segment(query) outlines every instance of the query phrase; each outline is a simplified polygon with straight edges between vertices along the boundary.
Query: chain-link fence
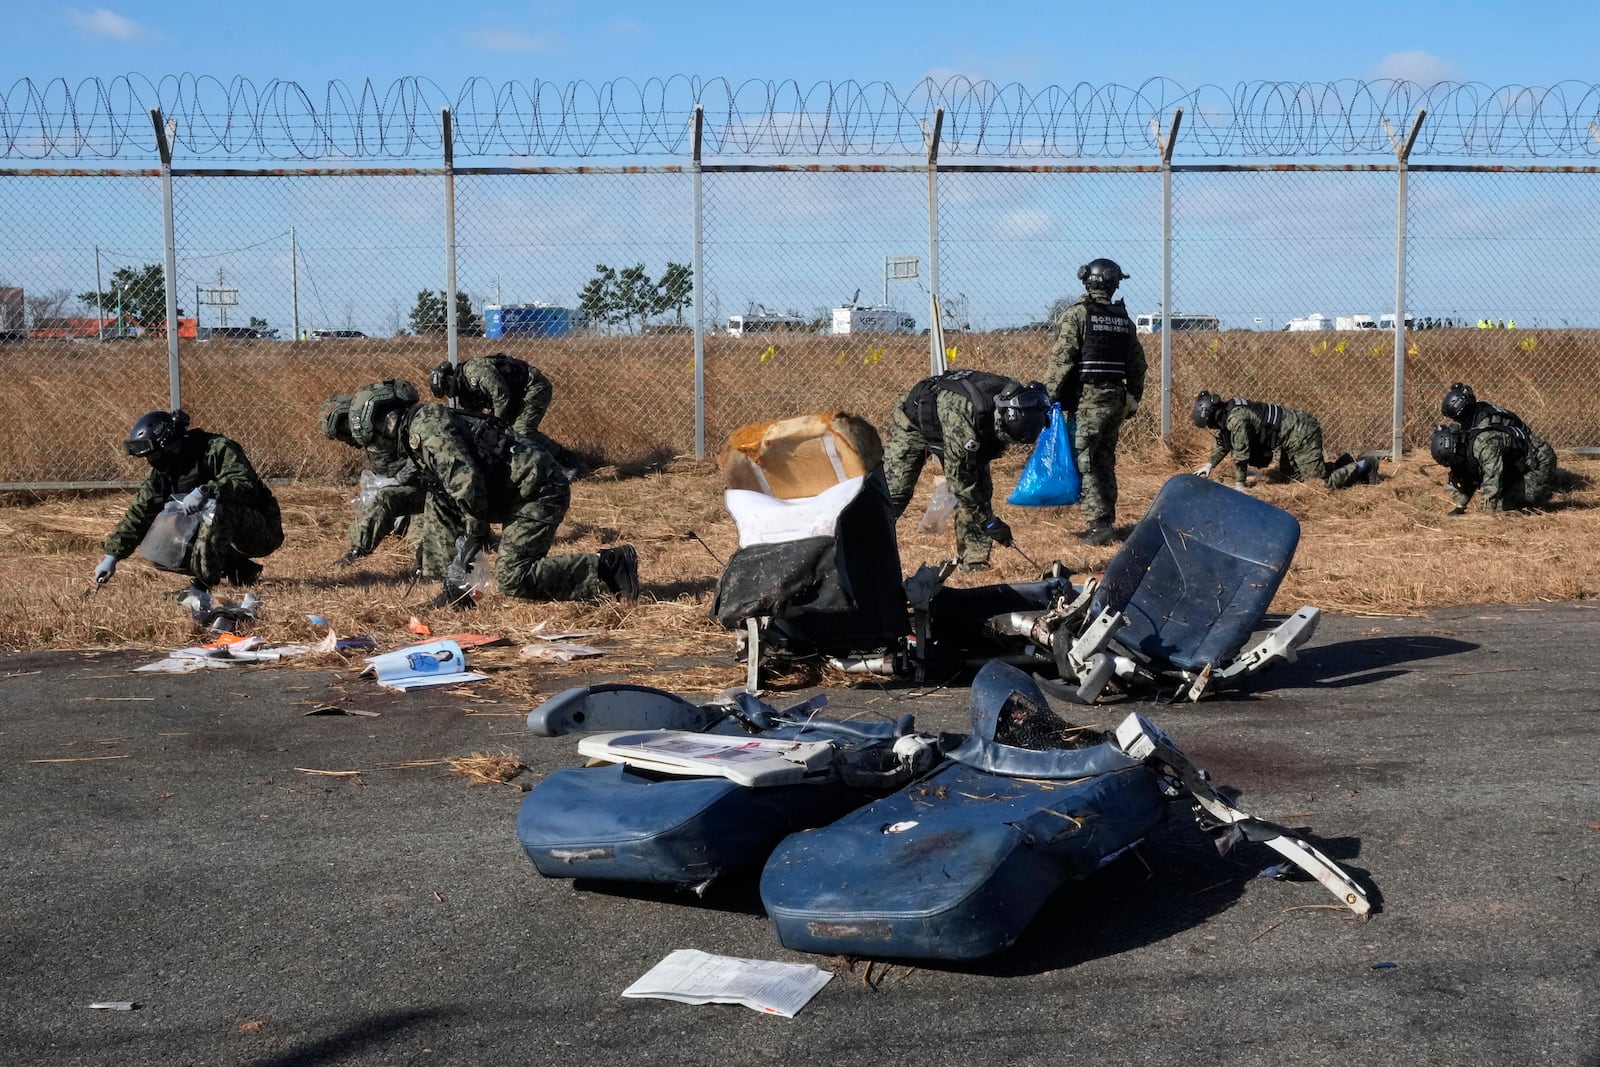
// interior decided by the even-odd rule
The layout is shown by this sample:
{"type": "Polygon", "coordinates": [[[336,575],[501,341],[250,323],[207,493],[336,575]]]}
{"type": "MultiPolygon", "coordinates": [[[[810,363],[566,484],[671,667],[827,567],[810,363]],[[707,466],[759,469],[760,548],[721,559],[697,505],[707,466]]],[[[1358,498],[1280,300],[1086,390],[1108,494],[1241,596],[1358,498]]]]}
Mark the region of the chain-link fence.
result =
{"type": "MultiPolygon", "coordinates": [[[[188,142],[195,159],[172,165],[169,204],[160,170],[0,170],[0,346],[10,382],[0,394],[0,488],[118,483],[141,474],[117,446],[134,419],[177,395],[199,425],[235,436],[269,477],[348,477],[361,456],[317,436],[314,415],[323,398],[383,376],[424,379],[437,362],[503,351],[540,366],[557,385],[546,432],[607,462],[630,463],[718,448],[730,429],[747,422],[817,410],[851,410],[881,423],[913,381],[947,364],[1043,378],[1056,313],[1079,294],[1077,265],[1105,255],[1130,274],[1119,293],[1138,322],[1152,373],[1139,425],[1190,452],[1204,447],[1187,414],[1199,388],[1311,409],[1335,451],[1424,443],[1444,388],[1457,379],[1514,408],[1559,448],[1600,445],[1600,415],[1572,385],[1600,369],[1600,297],[1592,264],[1600,174],[1594,166],[1283,161],[1163,162],[1158,150],[1176,114],[1104,93],[1092,101],[1019,111],[1002,151],[990,111],[908,117],[798,114],[815,102],[768,99],[764,115],[735,114],[672,138],[588,118],[633,165],[533,166],[527,154],[585,155],[593,140],[531,149],[505,166],[466,166],[416,136],[375,149],[331,126],[318,138],[269,139],[255,115],[257,155],[298,154],[299,168],[214,166],[234,144],[188,142]],[[360,155],[387,154],[386,166],[345,167],[360,155]],[[1077,140],[1049,136],[1063,124],[1077,122],[1077,140]],[[1144,137],[1146,161],[1122,160],[1144,137]],[[1098,120],[1121,132],[1084,137],[1098,120]],[[864,150],[897,162],[850,161],[864,150]]],[[[1275,151],[1238,112],[1226,131],[1214,115],[1170,146],[1215,158],[1275,151]]],[[[454,155],[506,156],[504,115],[456,125],[454,155]]],[[[38,146],[1,120],[6,156],[61,160],[97,154],[95,137],[38,146]]],[[[1583,142],[1543,130],[1490,153],[1582,156],[1583,142]]],[[[1284,151],[1372,157],[1371,137],[1338,143],[1303,130],[1284,151]]],[[[1467,154],[1485,154],[1455,119],[1418,141],[1441,156],[1459,134],[1467,154]]],[[[115,152],[141,156],[131,121],[115,152]]]]}

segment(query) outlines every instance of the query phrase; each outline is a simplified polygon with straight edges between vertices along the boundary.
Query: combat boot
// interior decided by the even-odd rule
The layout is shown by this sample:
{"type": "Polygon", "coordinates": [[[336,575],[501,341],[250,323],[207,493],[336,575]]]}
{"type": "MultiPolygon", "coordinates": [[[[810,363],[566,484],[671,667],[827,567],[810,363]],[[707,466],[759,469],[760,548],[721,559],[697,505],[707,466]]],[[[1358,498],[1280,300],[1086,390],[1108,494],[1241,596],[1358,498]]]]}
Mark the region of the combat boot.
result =
{"type": "Polygon", "coordinates": [[[231,585],[238,587],[253,585],[259,580],[264,567],[259,563],[246,557],[241,557],[227,564],[224,576],[231,585]]]}
{"type": "Polygon", "coordinates": [[[639,590],[638,565],[636,551],[632,545],[624,544],[614,548],[602,549],[598,554],[600,579],[619,600],[630,602],[638,600],[639,590]]]}
{"type": "Polygon", "coordinates": [[[1366,484],[1377,484],[1379,480],[1379,474],[1380,458],[1375,455],[1367,455],[1356,461],[1358,474],[1366,484]]]}
{"type": "Polygon", "coordinates": [[[1095,521],[1090,524],[1088,528],[1080,537],[1080,543],[1089,546],[1102,546],[1111,542],[1115,536],[1114,528],[1107,522],[1095,521]]]}

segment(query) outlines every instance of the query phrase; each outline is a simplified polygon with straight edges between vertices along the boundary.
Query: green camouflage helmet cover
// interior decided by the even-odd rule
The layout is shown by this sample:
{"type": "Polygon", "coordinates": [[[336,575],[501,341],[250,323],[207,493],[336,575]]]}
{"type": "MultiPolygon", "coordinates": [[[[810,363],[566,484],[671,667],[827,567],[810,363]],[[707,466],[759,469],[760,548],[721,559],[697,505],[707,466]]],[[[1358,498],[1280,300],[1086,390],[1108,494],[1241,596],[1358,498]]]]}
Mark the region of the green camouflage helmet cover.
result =
{"type": "Polygon", "coordinates": [[[366,447],[375,442],[380,433],[380,424],[390,411],[410,409],[419,402],[419,394],[414,384],[402,379],[388,379],[365,386],[352,396],[349,414],[350,436],[357,446],[366,447]]]}
{"type": "Polygon", "coordinates": [[[335,394],[325,401],[319,413],[319,426],[324,437],[330,440],[352,440],[348,423],[353,397],[343,394],[335,394]]]}

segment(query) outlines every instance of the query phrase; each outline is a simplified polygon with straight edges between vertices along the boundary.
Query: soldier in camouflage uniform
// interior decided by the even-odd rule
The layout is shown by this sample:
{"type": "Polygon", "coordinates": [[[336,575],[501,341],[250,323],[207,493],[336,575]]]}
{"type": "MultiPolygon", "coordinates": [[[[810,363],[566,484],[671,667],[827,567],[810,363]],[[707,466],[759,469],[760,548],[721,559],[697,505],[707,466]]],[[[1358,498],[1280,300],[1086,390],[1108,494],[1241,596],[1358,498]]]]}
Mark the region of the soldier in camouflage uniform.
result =
{"type": "Polygon", "coordinates": [[[1235,397],[1228,400],[1206,390],[1198,394],[1191,413],[1195,427],[1215,431],[1216,438],[1205,464],[1193,473],[1207,477],[1218,462],[1232,453],[1236,488],[1247,488],[1248,467],[1267,468],[1277,459],[1285,476],[1292,481],[1321,481],[1330,488],[1343,488],[1361,482],[1372,484],[1378,479],[1379,459],[1375,455],[1355,459],[1345,452],[1331,465],[1325,460],[1320,423],[1312,414],[1293,408],[1235,397]]]}
{"type": "Polygon", "coordinates": [[[1082,481],[1080,508],[1088,526],[1081,536],[1085,544],[1102,545],[1113,539],[1118,491],[1115,469],[1116,446],[1122,423],[1137,411],[1144,389],[1147,368],[1144,354],[1122,300],[1111,300],[1120,281],[1129,277],[1114,261],[1101,258],[1079,267],[1078,277],[1085,287],[1085,293],[1060,316],[1044,385],[1075,425],[1073,448],[1082,481]]]}
{"type": "Polygon", "coordinates": [[[578,477],[584,466],[583,459],[541,431],[539,427],[552,401],[554,385],[539,369],[523,361],[500,352],[453,365],[447,360],[431,371],[429,382],[433,396],[455,400],[459,408],[476,413],[486,412],[510,426],[517,435],[533,439],[554,457],[570,478],[578,477]]]}
{"type": "Polygon", "coordinates": [[[1041,384],[1027,385],[1000,375],[960,369],[926,379],[914,386],[894,413],[884,457],[885,475],[897,517],[906,510],[928,455],[938,457],[955,502],[955,532],[961,569],[971,571],[987,568],[993,541],[1008,547],[1013,542],[1009,525],[993,515],[990,464],[1010,443],[1033,443],[1048,421],[1049,402],[1041,384]]]}
{"type": "Polygon", "coordinates": [[[638,596],[637,556],[632,546],[622,545],[595,553],[547,555],[570,502],[570,484],[552,456],[535,441],[514,434],[498,421],[452,410],[442,405],[412,403],[390,391],[370,387],[353,398],[350,419],[351,436],[364,447],[379,438],[395,441],[398,454],[416,464],[419,479],[428,494],[428,506],[460,515],[464,531],[446,571],[440,603],[471,606],[467,575],[476,556],[490,544],[493,523],[502,525],[495,579],[502,594],[529,599],[585,599],[610,594],[629,601],[638,596]]]}
{"type": "Polygon", "coordinates": [[[138,419],[124,443],[126,454],[147,458],[151,469],[131,506],[104,544],[105,556],[93,574],[97,585],[111,580],[118,561],[127,558],[141,543],[168,501],[179,496],[184,513],[193,515],[216,503],[211,517],[200,524],[180,569],[200,588],[210,588],[225,579],[235,586],[251,585],[259,578],[262,568],[253,559],[270,555],[284,540],[279,505],[238,444],[222,435],[189,429],[189,416],[184,412],[153,411],[138,419]]]}
{"type": "MultiPolygon", "coordinates": [[[[417,518],[425,513],[426,493],[417,479],[415,465],[396,456],[392,443],[381,439],[365,450],[370,468],[377,475],[394,480],[370,491],[370,499],[348,530],[349,550],[332,564],[341,568],[371,554],[387,535],[409,533],[417,554],[418,573],[425,577],[441,577],[453,554],[455,538],[461,535],[459,519],[442,529],[439,522],[417,518]]],[[[318,418],[323,436],[359,448],[349,431],[350,395],[334,395],[325,402],[318,418]]],[[[418,396],[409,382],[395,381],[396,386],[407,389],[414,403],[418,396]]]]}
{"type": "Polygon", "coordinates": [[[1462,514],[1475,493],[1480,499],[1480,507],[1488,513],[1543,507],[1553,493],[1557,464],[1553,447],[1534,434],[1516,414],[1500,406],[1477,400],[1470,386],[1457,382],[1450,387],[1441,404],[1441,413],[1460,424],[1454,427],[1441,425],[1434,432],[1430,447],[1435,460],[1449,469],[1456,514],[1462,514]]]}

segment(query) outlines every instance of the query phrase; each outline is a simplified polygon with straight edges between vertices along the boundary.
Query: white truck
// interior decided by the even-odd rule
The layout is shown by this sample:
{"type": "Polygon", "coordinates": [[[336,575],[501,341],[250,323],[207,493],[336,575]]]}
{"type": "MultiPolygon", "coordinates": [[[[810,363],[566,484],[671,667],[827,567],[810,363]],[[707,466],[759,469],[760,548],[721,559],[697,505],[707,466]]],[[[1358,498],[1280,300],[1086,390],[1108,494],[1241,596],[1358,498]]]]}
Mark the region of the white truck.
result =
{"type": "Polygon", "coordinates": [[[861,306],[857,305],[832,308],[832,331],[834,335],[845,335],[855,333],[910,333],[916,330],[915,319],[910,315],[888,306],[861,306]]]}
{"type": "Polygon", "coordinates": [[[1303,317],[1289,319],[1282,330],[1290,332],[1331,330],[1334,322],[1321,313],[1313,313],[1303,317]]]}
{"type": "Polygon", "coordinates": [[[1371,315],[1363,314],[1338,315],[1335,320],[1335,329],[1340,331],[1366,329],[1378,329],[1377,323],[1371,315]]]}

